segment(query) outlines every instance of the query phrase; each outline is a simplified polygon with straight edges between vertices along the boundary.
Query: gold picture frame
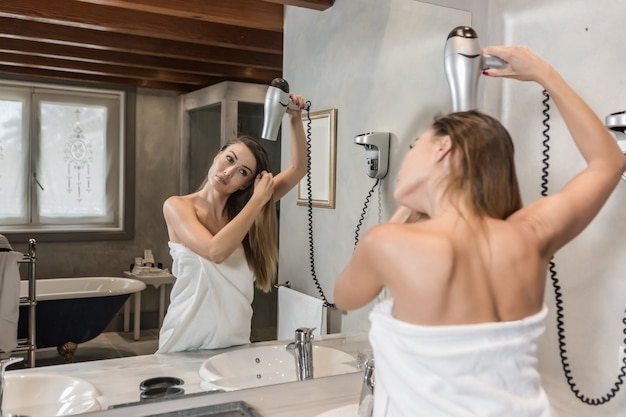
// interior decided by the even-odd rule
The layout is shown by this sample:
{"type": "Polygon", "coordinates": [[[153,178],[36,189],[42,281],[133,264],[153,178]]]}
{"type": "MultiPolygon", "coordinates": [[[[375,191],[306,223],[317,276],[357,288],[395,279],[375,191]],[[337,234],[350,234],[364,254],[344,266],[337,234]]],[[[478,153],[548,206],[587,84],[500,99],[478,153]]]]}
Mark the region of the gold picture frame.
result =
{"type": "MultiPolygon", "coordinates": [[[[306,132],[310,127],[310,154],[311,162],[310,166],[311,202],[313,207],[335,209],[336,163],[336,125],[337,109],[329,109],[310,113],[308,117],[303,113],[302,118],[306,132]],[[309,116],[311,121],[309,126],[309,116]]],[[[308,177],[306,176],[298,183],[297,205],[308,206],[309,202],[309,196],[308,177]]]]}

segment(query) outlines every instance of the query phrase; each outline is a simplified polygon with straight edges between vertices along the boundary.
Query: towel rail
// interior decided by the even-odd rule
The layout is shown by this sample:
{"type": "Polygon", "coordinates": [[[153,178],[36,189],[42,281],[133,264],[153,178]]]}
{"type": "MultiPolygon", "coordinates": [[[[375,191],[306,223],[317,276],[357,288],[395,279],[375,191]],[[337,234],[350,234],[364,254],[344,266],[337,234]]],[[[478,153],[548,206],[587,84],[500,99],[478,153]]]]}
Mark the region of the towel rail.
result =
{"type": "Polygon", "coordinates": [[[28,244],[28,251],[18,263],[27,264],[28,293],[26,297],[20,297],[19,304],[20,307],[28,307],[29,316],[28,325],[28,336],[22,339],[18,339],[18,345],[13,352],[26,352],[28,365],[31,368],[35,367],[36,337],[36,307],[37,303],[36,288],[36,239],[29,239],[28,244]]]}

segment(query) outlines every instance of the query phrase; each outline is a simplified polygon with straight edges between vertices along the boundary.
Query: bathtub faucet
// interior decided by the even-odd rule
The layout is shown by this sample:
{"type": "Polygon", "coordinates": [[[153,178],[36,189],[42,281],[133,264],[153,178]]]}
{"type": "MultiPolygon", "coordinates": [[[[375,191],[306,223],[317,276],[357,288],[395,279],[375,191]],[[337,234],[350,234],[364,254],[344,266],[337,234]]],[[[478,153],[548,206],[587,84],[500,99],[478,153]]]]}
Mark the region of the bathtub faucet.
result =
{"type": "Polygon", "coordinates": [[[11,357],[0,361],[0,416],[4,416],[4,405],[5,383],[5,371],[7,366],[21,361],[25,358],[19,357],[11,357]]]}
{"type": "Polygon", "coordinates": [[[294,351],[297,380],[300,381],[308,379],[313,379],[313,359],[312,346],[313,332],[316,328],[306,328],[302,327],[297,329],[295,332],[295,341],[288,344],[286,349],[294,351]]]}

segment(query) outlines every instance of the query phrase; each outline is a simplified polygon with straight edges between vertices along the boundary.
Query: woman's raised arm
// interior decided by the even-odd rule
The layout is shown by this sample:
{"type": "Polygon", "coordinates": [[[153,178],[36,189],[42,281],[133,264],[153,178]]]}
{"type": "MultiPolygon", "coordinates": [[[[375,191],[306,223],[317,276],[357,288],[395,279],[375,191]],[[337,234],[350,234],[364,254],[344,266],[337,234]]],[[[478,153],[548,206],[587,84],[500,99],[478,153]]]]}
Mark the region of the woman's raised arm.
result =
{"type": "Polygon", "coordinates": [[[625,168],[625,159],[615,140],[608,130],[592,110],[551,65],[536,55],[526,47],[490,47],[483,50],[485,54],[496,56],[508,62],[508,66],[501,69],[490,69],[486,75],[497,77],[506,77],[526,81],[535,81],[547,91],[556,105],[564,120],[579,151],[587,163],[586,167],[569,181],[559,192],[535,202],[511,216],[510,221],[528,221],[536,232],[545,255],[550,257],[560,248],[581,232],[597,214],[616,186],[625,168]]]}
{"type": "Polygon", "coordinates": [[[300,111],[306,107],[306,101],[304,97],[293,94],[290,94],[290,99],[301,109],[299,110],[287,110],[291,132],[291,155],[290,166],[283,170],[274,177],[274,200],[277,201],[287,194],[291,189],[297,185],[307,172],[307,142],[300,111]]]}

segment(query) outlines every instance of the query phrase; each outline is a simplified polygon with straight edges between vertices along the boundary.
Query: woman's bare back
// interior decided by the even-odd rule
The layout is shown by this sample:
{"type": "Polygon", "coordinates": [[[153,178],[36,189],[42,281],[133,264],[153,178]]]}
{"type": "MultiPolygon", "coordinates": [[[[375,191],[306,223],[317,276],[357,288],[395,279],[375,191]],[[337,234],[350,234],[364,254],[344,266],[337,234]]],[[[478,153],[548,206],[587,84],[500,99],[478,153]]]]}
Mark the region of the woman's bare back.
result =
{"type": "Polygon", "coordinates": [[[395,269],[394,274],[388,274],[388,286],[394,299],[394,315],[401,320],[417,324],[432,325],[459,324],[517,320],[538,312],[542,308],[546,266],[540,258],[531,234],[518,224],[492,219],[469,223],[459,216],[452,222],[450,216],[412,225],[394,225],[397,235],[397,247],[388,254],[395,269]],[[407,259],[414,260],[408,264],[407,259]]]}

